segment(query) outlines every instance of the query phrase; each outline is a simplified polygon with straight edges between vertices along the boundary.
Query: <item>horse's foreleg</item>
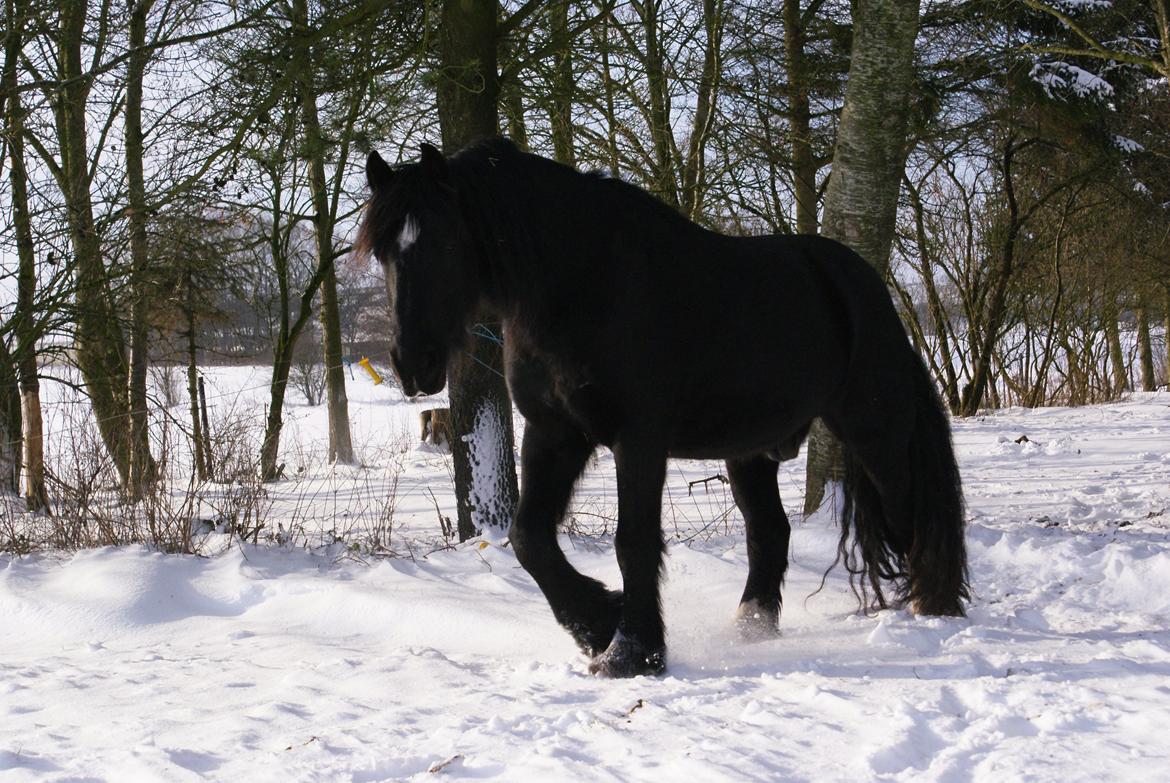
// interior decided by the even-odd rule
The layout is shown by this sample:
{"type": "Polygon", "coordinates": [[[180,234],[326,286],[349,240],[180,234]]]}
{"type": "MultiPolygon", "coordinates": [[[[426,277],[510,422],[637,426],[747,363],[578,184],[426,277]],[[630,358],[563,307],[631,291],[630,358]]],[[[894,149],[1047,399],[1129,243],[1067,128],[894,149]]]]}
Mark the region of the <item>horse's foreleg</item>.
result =
{"type": "Polygon", "coordinates": [[[665,450],[658,448],[620,444],[615,450],[619,499],[619,518],[615,542],[618,560],[623,579],[624,597],[618,630],[608,648],[591,662],[590,671],[596,674],[618,677],[660,673],[665,667],[665,642],[659,595],[659,581],[664,549],[661,531],[661,501],[666,461],[665,450]]]}
{"type": "Polygon", "coordinates": [[[758,456],[744,459],[728,460],[727,465],[733,496],[745,520],[749,571],[745,589],[737,611],[736,624],[742,637],[746,640],[770,639],[777,634],[781,603],[781,587],[788,564],[788,551],[791,528],[780,499],[777,483],[778,463],[766,457],[758,456]]]}
{"type": "Polygon", "coordinates": [[[574,484],[594,449],[594,444],[578,431],[530,422],[525,432],[522,448],[522,489],[517,512],[509,533],[510,541],[520,563],[534,579],[546,597],[556,618],[571,634],[587,655],[595,655],[608,646],[617,627],[622,595],[607,590],[600,582],[582,575],[568,563],[556,539],[556,527],[566,510],[574,484]]]}

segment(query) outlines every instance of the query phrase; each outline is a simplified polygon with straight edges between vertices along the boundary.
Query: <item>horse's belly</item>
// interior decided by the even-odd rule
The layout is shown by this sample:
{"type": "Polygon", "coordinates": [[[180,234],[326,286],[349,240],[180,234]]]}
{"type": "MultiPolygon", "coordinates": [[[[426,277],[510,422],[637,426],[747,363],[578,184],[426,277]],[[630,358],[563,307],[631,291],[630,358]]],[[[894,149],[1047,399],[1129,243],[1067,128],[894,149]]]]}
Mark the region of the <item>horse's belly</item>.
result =
{"type": "Polygon", "coordinates": [[[746,408],[724,408],[706,416],[696,417],[677,430],[671,440],[669,452],[673,457],[701,459],[725,459],[758,453],[787,452],[796,448],[807,432],[808,426],[815,414],[806,410],[768,411],[746,408]]]}

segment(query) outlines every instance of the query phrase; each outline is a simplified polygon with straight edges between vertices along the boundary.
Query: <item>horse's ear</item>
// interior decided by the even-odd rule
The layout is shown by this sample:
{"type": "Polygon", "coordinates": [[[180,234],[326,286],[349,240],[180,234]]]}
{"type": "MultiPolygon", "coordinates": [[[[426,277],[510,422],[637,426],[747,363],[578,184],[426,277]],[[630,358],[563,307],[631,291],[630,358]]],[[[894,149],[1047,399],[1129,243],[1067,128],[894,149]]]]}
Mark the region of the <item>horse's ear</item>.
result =
{"type": "Polygon", "coordinates": [[[420,163],[423,172],[428,176],[439,181],[445,182],[449,180],[447,162],[442,153],[433,145],[423,142],[420,147],[421,156],[420,163]]]}
{"type": "Polygon", "coordinates": [[[368,184],[371,190],[380,189],[390,182],[394,174],[393,170],[381,157],[377,151],[371,151],[366,162],[366,172],[368,184]]]}

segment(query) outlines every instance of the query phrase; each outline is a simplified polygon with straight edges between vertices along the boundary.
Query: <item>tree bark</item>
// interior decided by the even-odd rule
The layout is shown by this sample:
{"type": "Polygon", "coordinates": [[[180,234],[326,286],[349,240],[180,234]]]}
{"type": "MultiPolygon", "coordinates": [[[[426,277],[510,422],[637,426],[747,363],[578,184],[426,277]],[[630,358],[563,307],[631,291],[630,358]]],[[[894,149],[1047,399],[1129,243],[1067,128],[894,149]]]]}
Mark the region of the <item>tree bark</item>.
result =
{"type": "MultiPolygon", "coordinates": [[[[518,496],[515,465],[512,409],[502,371],[502,352],[499,343],[476,337],[470,351],[454,357],[448,369],[453,455],[460,541],[476,535],[484,526],[506,527],[511,522],[518,496]],[[498,479],[493,487],[486,480],[490,474],[498,479]]],[[[495,135],[498,131],[497,13],[496,4],[469,0],[443,0],[439,34],[440,77],[437,84],[437,99],[444,151],[449,154],[478,139],[495,135]]],[[[489,313],[480,313],[478,319],[490,320],[489,313]]]]}
{"type": "MultiPolygon", "coordinates": [[[[905,163],[909,97],[913,74],[914,45],[918,23],[919,0],[858,0],[854,3],[852,56],[825,204],[822,233],[849,245],[885,277],[895,228],[898,194],[905,163]]],[[[838,480],[844,474],[841,447],[818,419],[809,434],[804,511],[808,514],[820,507],[827,482],[838,480]]]]}
{"type": "Polygon", "coordinates": [[[37,360],[37,343],[39,332],[35,317],[36,297],[36,271],[35,248],[28,197],[28,182],[24,148],[24,112],[18,89],[17,65],[23,43],[22,34],[27,5],[25,0],[7,0],[5,17],[8,21],[2,91],[7,96],[6,117],[14,233],[18,259],[16,307],[12,317],[16,341],[15,361],[22,410],[24,466],[23,475],[26,506],[29,511],[50,511],[44,468],[44,443],[37,360]]]}

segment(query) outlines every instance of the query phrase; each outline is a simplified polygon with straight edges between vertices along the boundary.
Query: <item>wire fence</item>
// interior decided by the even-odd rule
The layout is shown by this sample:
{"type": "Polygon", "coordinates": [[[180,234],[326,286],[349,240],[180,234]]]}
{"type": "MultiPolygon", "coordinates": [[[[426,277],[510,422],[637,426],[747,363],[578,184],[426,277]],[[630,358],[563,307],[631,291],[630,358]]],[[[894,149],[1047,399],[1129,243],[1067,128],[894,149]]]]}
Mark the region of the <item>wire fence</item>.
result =
{"type": "MultiPolygon", "coordinates": [[[[448,452],[421,441],[412,418],[419,409],[392,386],[375,402],[350,400],[358,412],[354,443],[360,465],[329,465],[326,429],[311,419],[323,411],[296,405],[285,419],[280,458],[288,466],[281,481],[260,481],[259,459],[267,415],[254,393],[271,388],[235,370],[225,375],[208,374],[217,389],[206,394],[216,466],[210,479],[197,479],[189,425],[167,411],[159,393],[151,395],[151,445],[159,467],[159,479],[145,497],[128,500],[96,427],[98,422],[83,393],[66,377],[63,388],[74,388],[75,397],[64,394],[45,400],[46,463],[54,514],[29,514],[15,496],[0,500],[0,550],[15,553],[139,542],[165,550],[206,554],[242,542],[319,550],[346,558],[417,557],[455,545],[453,466],[448,452]]],[[[741,532],[743,526],[719,463],[672,463],[663,495],[664,536],[683,544],[741,532]]],[[[573,539],[605,540],[615,532],[617,520],[617,492],[611,454],[600,449],[579,483],[561,528],[573,539]]],[[[517,415],[517,434],[523,432],[523,420],[517,415]]]]}

